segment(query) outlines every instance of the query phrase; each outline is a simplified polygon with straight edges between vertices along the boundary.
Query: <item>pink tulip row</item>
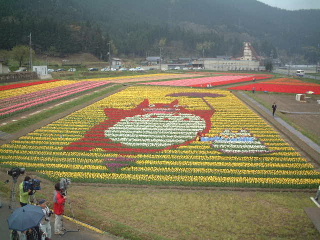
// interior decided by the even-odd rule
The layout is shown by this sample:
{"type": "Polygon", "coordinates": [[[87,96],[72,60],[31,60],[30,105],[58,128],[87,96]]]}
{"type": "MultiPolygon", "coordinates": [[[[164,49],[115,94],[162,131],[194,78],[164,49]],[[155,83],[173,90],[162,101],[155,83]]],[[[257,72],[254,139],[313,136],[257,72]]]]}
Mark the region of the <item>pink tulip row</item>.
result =
{"type": "Polygon", "coordinates": [[[198,78],[188,79],[176,80],[157,82],[153,82],[143,83],[141,84],[152,85],[156,85],[177,86],[183,86],[202,87],[208,87],[217,85],[230,84],[228,83],[247,81],[251,81],[255,79],[261,79],[268,78],[268,76],[262,75],[264,76],[254,75],[245,75],[240,76],[220,76],[210,77],[198,78]]]}
{"type": "Polygon", "coordinates": [[[99,87],[106,85],[111,83],[105,81],[99,81],[95,82],[80,82],[75,84],[71,84],[66,86],[49,89],[29,94],[22,95],[10,98],[3,99],[2,104],[0,101],[0,117],[20,111],[60,99],[82,92],[99,87]],[[7,105],[8,102],[11,105],[7,105]]]}

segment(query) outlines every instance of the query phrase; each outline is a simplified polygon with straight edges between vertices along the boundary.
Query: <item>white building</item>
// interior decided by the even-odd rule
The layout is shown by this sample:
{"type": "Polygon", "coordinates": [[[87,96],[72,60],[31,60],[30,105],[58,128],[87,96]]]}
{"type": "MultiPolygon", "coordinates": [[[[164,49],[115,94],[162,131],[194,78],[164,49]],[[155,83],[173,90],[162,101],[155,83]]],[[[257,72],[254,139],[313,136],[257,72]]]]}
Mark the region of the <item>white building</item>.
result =
{"type": "Polygon", "coordinates": [[[3,63],[5,62],[1,60],[0,61],[0,74],[5,74],[10,72],[9,67],[3,63]]]}
{"type": "Polygon", "coordinates": [[[48,70],[47,66],[33,66],[33,72],[36,72],[38,76],[48,75],[48,70]]]}
{"type": "Polygon", "coordinates": [[[206,58],[195,61],[193,63],[194,66],[198,66],[202,65],[205,69],[209,70],[222,71],[260,71],[266,68],[260,66],[260,62],[257,55],[255,51],[249,42],[245,42],[244,45],[243,55],[241,58],[237,59],[232,59],[231,57],[227,57],[223,56],[215,58],[206,58]]]}

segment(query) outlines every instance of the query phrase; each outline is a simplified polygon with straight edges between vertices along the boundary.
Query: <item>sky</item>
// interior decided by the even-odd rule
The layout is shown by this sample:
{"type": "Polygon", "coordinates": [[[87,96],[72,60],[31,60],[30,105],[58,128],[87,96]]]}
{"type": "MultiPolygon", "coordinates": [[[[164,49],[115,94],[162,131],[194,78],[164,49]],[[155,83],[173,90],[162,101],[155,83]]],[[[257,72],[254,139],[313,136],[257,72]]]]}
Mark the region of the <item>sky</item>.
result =
{"type": "Polygon", "coordinates": [[[288,10],[310,9],[320,9],[320,0],[257,0],[271,6],[280,8],[288,10]]]}

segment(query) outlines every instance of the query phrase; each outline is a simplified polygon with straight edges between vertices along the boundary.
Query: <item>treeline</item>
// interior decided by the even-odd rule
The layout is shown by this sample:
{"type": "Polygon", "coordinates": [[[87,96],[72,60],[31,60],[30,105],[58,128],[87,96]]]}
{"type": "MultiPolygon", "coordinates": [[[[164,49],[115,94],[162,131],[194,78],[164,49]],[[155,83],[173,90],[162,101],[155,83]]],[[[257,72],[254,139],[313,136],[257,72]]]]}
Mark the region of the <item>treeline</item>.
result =
{"type": "Polygon", "coordinates": [[[103,59],[107,59],[110,47],[113,55],[138,56],[159,55],[159,48],[162,47],[163,54],[168,57],[191,57],[195,56],[214,57],[218,55],[240,56],[242,53],[243,41],[250,41],[260,55],[275,58],[279,55],[293,56],[297,55],[302,56],[309,62],[316,62],[320,55],[320,48],[319,44],[320,34],[319,26],[320,18],[320,11],[315,10],[305,11],[287,11],[273,8],[255,0],[151,0],[119,0],[115,1],[107,0],[0,0],[0,49],[10,50],[17,45],[29,45],[29,36],[32,32],[32,41],[34,50],[38,53],[53,55],[61,55],[80,52],[89,52],[103,59]]]}
{"type": "Polygon", "coordinates": [[[106,56],[108,53],[108,44],[110,40],[109,36],[102,32],[101,28],[96,24],[88,21],[80,21],[81,17],[76,14],[79,11],[75,9],[72,1],[47,0],[46,1],[24,0],[0,0],[0,37],[0,49],[9,50],[18,45],[29,45],[30,41],[30,34],[31,32],[32,47],[37,53],[55,56],[60,56],[67,54],[81,52],[89,52],[99,56],[106,56]]]}

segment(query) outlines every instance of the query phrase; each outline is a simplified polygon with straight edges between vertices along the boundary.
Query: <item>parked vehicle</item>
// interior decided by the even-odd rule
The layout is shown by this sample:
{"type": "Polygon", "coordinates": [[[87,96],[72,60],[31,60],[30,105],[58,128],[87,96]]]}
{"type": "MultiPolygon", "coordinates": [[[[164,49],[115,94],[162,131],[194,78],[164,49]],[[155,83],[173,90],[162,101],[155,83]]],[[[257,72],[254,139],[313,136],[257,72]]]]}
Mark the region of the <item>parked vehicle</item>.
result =
{"type": "Polygon", "coordinates": [[[27,68],[23,67],[20,67],[19,69],[14,72],[22,72],[27,71],[27,68]]]}
{"type": "Polygon", "coordinates": [[[305,71],[303,70],[297,70],[296,73],[297,76],[302,77],[305,75],[305,71]]]}
{"type": "Polygon", "coordinates": [[[71,68],[67,70],[70,72],[75,72],[76,70],[76,68],[71,68]]]}
{"type": "Polygon", "coordinates": [[[67,70],[63,68],[60,69],[57,69],[56,72],[65,71],[67,70]]]}
{"type": "Polygon", "coordinates": [[[48,73],[51,73],[56,71],[53,69],[48,69],[48,73]]]}
{"type": "Polygon", "coordinates": [[[87,70],[92,71],[99,71],[99,69],[97,68],[90,68],[87,70]]]}

